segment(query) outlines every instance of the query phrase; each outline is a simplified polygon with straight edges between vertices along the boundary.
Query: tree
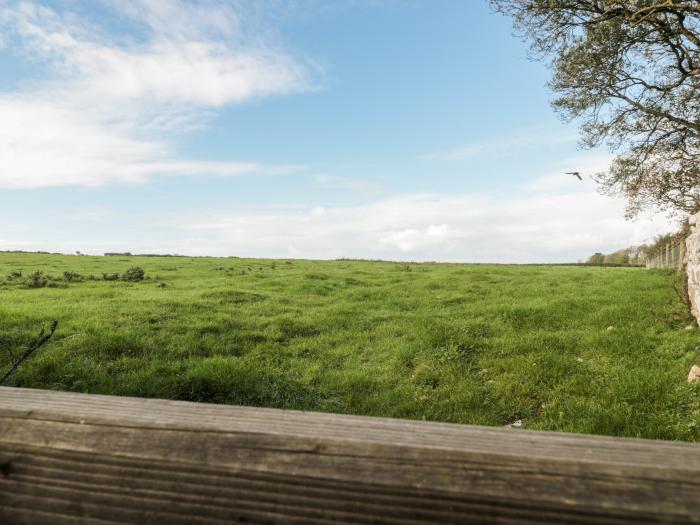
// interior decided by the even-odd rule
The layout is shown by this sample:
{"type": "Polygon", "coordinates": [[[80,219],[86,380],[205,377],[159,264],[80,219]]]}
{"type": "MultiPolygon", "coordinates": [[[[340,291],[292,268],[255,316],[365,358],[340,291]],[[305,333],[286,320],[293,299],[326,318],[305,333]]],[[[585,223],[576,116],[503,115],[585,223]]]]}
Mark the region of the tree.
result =
{"type": "Polygon", "coordinates": [[[700,0],[490,0],[495,10],[513,17],[516,31],[531,44],[532,56],[537,59],[552,57],[553,76],[549,84],[556,96],[553,105],[566,120],[580,119],[583,146],[592,147],[605,143],[617,154],[608,171],[596,175],[596,179],[605,194],[626,196],[628,203],[628,216],[634,216],[644,209],[689,212],[700,211],[700,0]]]}
{"type": "Polygon", "coordinates": [[[604,256],[601,252],[596,252],[595,254],[590,257],[589,258],[586,262],[586,264],[591,265],[602,265],[604,262],[604,256]]]}

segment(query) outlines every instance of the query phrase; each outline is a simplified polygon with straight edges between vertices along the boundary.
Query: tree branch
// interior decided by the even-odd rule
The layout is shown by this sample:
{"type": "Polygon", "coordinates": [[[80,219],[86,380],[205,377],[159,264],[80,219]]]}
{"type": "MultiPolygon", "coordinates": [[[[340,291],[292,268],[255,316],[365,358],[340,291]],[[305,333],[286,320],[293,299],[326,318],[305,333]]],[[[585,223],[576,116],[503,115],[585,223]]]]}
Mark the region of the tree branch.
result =
{"type": "Polygon", "coordinates": [[[8,348],[8,351],[12,357],[13,361],[12,367],[10,369],[0,380],[0,385],[8,381],[10,378],[23,362],[31,356],[34,352],[47,343],[54,333],[59,321],[53,320],[50,326],[49,332],[45,334],[45,329],[42,327],[41,331],[37,337],[30,343],[24,353],[17,358],[15,358],[11,351],[8,348]]]}

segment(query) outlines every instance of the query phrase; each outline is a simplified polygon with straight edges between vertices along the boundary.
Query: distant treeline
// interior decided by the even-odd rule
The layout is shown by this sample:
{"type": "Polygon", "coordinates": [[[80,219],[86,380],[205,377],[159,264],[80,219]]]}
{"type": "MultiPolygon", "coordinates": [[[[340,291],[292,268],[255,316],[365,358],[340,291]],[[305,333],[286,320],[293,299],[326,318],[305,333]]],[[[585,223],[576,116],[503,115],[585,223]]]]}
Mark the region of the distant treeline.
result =
{"type": "MultiPolygon", "coordinates": [[[[108,252],[103,254],[104,256],[141,257],[184,257],[195,258],[199,256],[190,256],[178,254],[152,254],[148,253],[142,254],[138,253],[134,254],[130,252],[108,252]]],[[[16,250],[0,250],[0,253],[34,254],[55,255],[72,255],[62,252],[53,252],[37,250],[38,251],[16,250]]],[[[87,255],[78,251],[74,255],[87,255]]],[[[228,258],[237,258],[239,257],[232,256],[228,258]]]]}
{"type": "Polygon", "coordinates": [[[667,247],[670,243],[682,241],[688,235],[689,229],[689,225],[686,219],[677,233],[658,234],[652,243],[629,247],[608,254],[604,254],[599,252],[595,253],[586,260],[585,264],[590,265],[638,266],[645,266],[647,258],[651,257],[667,247]]]}
{"type": "Polygon", "coordinates": [[[108,252],[103,254],[106,256],[124,256],[129,257],[133,256],[138,257],[191,257],[186,255],[174,254],[152,254],[148,253],[140,254],[141,253],[133,254],[130,252],[108,252]]]}
{"type": "Polygon", "coordinates": [[[612,253],[606,254],[598,252],[593,254],[586,260],[585,264],[590,265],[638,266],[645,266],[648,247],[647,245],[640,245],[618,250],[612,253]]]}
{"type": "Polygon", "coordinates": [[[33,254],[54,255],[65,255],[64,253],[58,252],[38,251],[16,250],[0,250],[0,253],[4,253],[25,254],[33,254]]]}

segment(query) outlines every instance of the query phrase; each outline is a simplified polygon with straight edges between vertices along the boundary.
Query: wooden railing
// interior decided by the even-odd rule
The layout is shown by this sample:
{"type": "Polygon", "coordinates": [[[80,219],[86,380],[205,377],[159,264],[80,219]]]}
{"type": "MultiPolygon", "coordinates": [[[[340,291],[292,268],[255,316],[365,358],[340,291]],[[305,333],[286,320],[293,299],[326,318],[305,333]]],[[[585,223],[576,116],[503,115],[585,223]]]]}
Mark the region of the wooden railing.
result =
{"type": "Polygon", "coordinates": [[[274,523],[700,523],[700,444],[617,438],[375,418],[9,388],[0,388],[0,523],[93,524],[125,523],[214,524],[237,522],[274,523]]]}

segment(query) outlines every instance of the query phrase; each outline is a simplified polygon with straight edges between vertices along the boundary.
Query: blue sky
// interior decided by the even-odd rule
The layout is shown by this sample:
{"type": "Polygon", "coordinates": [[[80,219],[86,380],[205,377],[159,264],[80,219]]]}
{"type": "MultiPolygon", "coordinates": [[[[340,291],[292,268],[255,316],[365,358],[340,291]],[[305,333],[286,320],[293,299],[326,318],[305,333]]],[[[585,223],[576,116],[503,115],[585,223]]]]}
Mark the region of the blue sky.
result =
{"type": "Polygon", "coordinates": [[[526,46],[511,35],[510,21],[490,11],[486,2],[455,0],[305,0],[235,1],[127,0],[18,2],[0,1],[0,248],[95,253],[119,251],[248,256],[324,258],[346,257],[477,262],[563,262],[645,241],[670,228],[663,217],[644,217],[633,223],[624,220],[624,203],[598,195],[589,177],[582,183],[562,172],[578,169],[588,176],[608,165],[608,151],[580,151],[575,124],[562,124],[550,107],[546,66],[526,60],[526,46]]]}

